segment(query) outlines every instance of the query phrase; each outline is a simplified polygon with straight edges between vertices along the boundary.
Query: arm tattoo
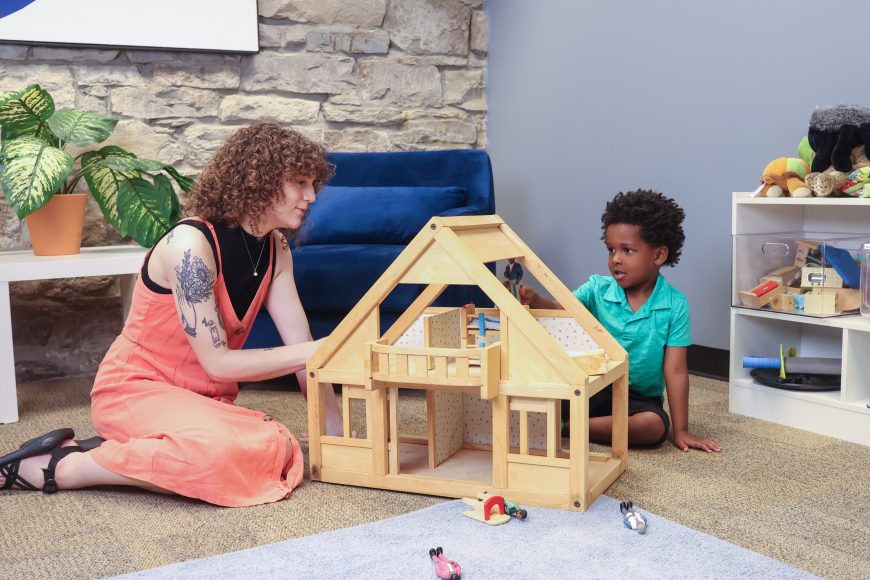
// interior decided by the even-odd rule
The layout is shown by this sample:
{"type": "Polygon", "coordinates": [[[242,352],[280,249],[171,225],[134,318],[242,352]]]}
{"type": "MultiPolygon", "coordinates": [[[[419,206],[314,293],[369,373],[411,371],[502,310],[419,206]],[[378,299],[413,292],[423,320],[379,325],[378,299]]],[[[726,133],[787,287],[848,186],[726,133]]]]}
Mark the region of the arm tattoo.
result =
{"type": "Polygon", "coordinates": [[[196,337],[196,319],[195,304],[204,302],[211,297],[215,278],[214,273],[207,267],[199,256],[194,256],[191,261],[190,250],[185,250],[182,263],[175,267],[178,282],[176,290],[181,303],[179,308],[185,332],[192,337],[196,337]],[[190,309],[191,313],[189,317],[185,312],[186,307],[190,309]]]}
{"type": "Polygon", "coordinates": [[[218,306],[217,303],[215,305],[216,319],[221,329],[225,329],[225,326],[218,306]]]}
{"type": "Polygon", "coordinates": [[[209,328],[214,347],[219,348],[227,345],[226,341],[222,340],[217,327],[215,321],[204,318],[202,320],[203,325],[209,328]]]}

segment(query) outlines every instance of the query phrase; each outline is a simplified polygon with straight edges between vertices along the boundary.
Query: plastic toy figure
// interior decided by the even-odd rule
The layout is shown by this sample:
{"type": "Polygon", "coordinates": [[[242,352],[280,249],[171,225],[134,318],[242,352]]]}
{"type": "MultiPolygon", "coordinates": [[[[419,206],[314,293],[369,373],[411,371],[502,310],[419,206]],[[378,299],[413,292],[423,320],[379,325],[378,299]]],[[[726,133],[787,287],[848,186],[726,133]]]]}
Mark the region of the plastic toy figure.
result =
{"type": "Polygon", "coordinates": [[[524,274],[522,267],[514,258],[509,258],[504,273],[507,284],[513,295],[519,300],[519,283],[522,279],[524,274]]]}
{"type": "Polygon", "coordinates": [[[505,512],[509,515],[514,517],[519,520],[523,520],[527,518],[528,512],[521,506],[512,502],[508,500],[505,500],[505,512]]]}
{"type": "Polygon", "coordinates": [[[441,547],[437,547],[429,550],[429,555],[435,565],[435,572],[438,577],[444,580],[459,580],[461,577],[461,566],[456,562],[448,559],[443,555],[443,551],[441,547]]]}
{"type": "Polygon", "coordinates": [[[644,515],[634,508],[632,501],[624,501],[620,503],[620,509],[624,516],[623,523],[627,528],[638,531],[638,533],[643,534],[647,531],[647,521],[644,515]]]}

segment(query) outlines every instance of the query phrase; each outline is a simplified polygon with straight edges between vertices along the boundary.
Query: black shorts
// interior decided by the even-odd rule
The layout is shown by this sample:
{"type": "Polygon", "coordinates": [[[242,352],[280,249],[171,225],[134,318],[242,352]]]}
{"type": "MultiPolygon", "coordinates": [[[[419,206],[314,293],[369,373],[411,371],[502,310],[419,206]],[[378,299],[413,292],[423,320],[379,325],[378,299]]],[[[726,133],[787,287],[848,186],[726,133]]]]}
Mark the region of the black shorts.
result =
{"type": "MultiPolygon", "coordinates": [[[[638,394],[629,390],[628,411],[629,416],[642,412],[652,412],[657,414],[663,421],[665,428],[662,438],[658,441],[649,446],[654,447],[661,445],[666,440],[670,430],[670,419],[664,409],[662,400],[657,397],[650,397],[638,394]]],[[[589,404],[589,417],[612,416],[612,387],[608,386],[590,399],[589,404]]],[[[563,401],[562,408],[562,418],[566,423],[569,418],[569,406],[568,401],[563,401]]]]}

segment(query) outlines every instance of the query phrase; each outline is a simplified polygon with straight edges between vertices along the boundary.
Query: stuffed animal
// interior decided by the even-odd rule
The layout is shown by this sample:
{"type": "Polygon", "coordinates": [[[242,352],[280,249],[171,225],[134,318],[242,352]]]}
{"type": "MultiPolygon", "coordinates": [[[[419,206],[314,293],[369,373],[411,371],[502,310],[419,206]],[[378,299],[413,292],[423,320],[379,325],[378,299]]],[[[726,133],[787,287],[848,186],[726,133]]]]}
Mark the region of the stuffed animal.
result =
{"type": "Polygon", "coordinates": [[[804,180],[815,196],[820,197],[830,196],[834,191],[839,191],[840,187],[847,183],[849,179],[845,173],[831,169],[825,173],[814,172],[807,174],[804,180]]]}
{"type": "Polygon", "coordinates": [[[844,194],[852,196],[859,196],[865,198],[870,197],[870,167],[861,167],[850,173],[846,178],[846,182],[838,188],[844,194]]]}
{"type": "Polygon", "coordinates": [[[764,197],[780,197],[787,194],[793,197],[812,197],[812,192],[803,180],[809,171],[809,166],[804,160],[797,158],[787,158],[783,157],[773,161],[765,167],[761,180],[762,186],[758,195],[764,197]]]}
{"type": "Polygon", "coordinates": [[[815,154],[812,163],[812,172],[824,172],[831,168],[847,173],[858,168],[870,165],[866,155],[870,148],[870,108],[856,105],[834,105],[836,106],[819,107],[811,114],[807,138],[810,146],[815,154]]]}

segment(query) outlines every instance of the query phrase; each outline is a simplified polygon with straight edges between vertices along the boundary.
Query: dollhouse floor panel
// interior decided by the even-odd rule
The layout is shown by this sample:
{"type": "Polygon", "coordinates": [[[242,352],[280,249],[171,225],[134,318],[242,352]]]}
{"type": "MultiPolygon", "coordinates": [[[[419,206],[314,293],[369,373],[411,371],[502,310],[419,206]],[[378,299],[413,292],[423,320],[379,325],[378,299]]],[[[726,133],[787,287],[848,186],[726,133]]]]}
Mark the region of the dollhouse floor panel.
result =
{"type": "Polygon", "coordinates": [[[492,485],[492,452],[487,450],[467,449],[462,449],[432,470],[428,465],[428,446],[424,444],[406,443],[402,442],[400,446],[400,473],[445,479],[472,481],[487,485],[492,485]]]}

